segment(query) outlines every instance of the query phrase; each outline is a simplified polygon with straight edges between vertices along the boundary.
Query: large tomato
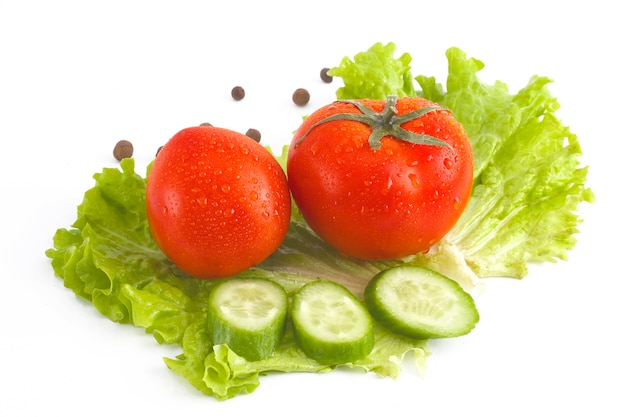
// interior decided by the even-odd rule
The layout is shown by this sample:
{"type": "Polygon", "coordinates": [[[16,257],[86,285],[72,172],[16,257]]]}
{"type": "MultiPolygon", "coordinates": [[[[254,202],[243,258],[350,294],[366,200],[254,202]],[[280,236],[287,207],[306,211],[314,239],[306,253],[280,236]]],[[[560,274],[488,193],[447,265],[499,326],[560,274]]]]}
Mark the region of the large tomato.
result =
{"type": "Polygon", "coordinates": [[[356,100],[338,101],[325,106],[312,113],[296,131],[289,150],[287,166],[288,180],[293,197],[307,223],[318,235],[342,254],[368,260],[394,259],[426,251],[446,234],[458,220],[470,196],[473,176],[473,162],[471,146],[462,126],[447,110],[421,98],[390,98],[386,100],[356,100]]]}
{"type": "Polygon", "coordinates": [[[243,134],[216,127],[193,127],[182,130],[171,138],[160,150],[148,174],[146,194],[148,222],[155,241],[164,252],[180,269],[197,278],[215,278],[233,275],[263,261],[279,247],[286,234],[290,220],[291,200],[285,173],[276,160],[263,146],[243,134]]]}

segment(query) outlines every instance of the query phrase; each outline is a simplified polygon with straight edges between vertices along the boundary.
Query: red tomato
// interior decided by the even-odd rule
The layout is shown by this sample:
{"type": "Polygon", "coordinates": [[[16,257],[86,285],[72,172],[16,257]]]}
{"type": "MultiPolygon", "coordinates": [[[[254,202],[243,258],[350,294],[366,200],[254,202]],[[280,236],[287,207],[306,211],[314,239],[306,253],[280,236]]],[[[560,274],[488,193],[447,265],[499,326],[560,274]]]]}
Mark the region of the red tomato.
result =
{"type": "Polygon", "coordinates": [[[449,231],[459,218],[470,196],[473,177],[473,161],[470,143],[461,124],[455,120],[449,111],[421,98],[399,98],[391,97],[387,100],[360,100],[335,102],[319,109],[310,115],[295,133],[288,155],[287,172],[292,195],[305,220],[318,235],[342,254],[368,260],[394,259],[426,251],[449,231]]]}
{"type": "Polygon", "coordinates": [[[285,173],[276,160],[263,146],[243,134],[216,127],[192,127],[180,131],[169,140],[159,152],[148,175],[146,193],[148,222],[155,241],[167,256],[183,271],[197,278],[215,278],[233,275],[263,261],[279,247],[286,234],[290,220],[291,200],[285,173]]]}

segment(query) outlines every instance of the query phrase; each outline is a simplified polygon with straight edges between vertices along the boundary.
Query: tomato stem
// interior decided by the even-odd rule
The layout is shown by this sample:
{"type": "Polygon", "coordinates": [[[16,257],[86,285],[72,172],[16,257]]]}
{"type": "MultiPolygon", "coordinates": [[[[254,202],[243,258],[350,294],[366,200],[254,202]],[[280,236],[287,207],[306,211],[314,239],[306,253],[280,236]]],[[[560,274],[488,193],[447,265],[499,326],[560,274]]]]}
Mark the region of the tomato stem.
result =
{"type": "Polygon", "coordinates": [[[381,121],[383,125],[393,125],[393,119],[397,114],[397,110],[396,106],[397,98],[396,96],[391,96],[391,95],[387,97],[387,101],[385,106],[380,114],[381,116],[381,121]]]}
{"type": "Polygon", "coordinates": [[[450,147],[447,143],[435,137],[429,135],[412,132],[401,127],[401,125],[409,121],[414,120],[430,112],[440,110],[447,110],[439,106],[427,106],[399,116],[396,106],[397,100],[397,96],[389,95],[387,99],[385,106],[380,113],[376,112],[359,101],[351,100],[341,100],[337,102],[349,103],[355,106],[362,113],[337,113],[329,116],[315,123],[297,140],[296,145],[299,145],[314,128],[324,123],[337,120],[348,120],[363,123],[371,127],[372,131],[368,139],[368,144],[374,150],[381,148],[381,141],[383,137],[390,136],[400,140],[419,145],[445,146],[450,147]]]}

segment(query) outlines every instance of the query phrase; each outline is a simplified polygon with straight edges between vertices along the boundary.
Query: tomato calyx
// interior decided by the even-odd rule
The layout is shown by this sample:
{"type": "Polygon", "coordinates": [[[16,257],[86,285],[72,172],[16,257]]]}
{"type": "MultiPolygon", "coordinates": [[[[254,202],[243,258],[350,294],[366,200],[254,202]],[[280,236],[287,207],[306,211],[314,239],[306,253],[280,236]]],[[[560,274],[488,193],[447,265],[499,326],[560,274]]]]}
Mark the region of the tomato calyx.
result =
{"type": "Polygon", "coordinates": [[[397,96],[391,95],[387,97],[386,104],[380,113],[373,110],[360,102],[352,100],[341,100],[337,102],[348,103],[354,105],[362,113],[337,113],[324,118],[314,124],[297,140],[296,145],[303,141],[310,132],[319,125],[332,121],[343,120],[357,121],[365,124],[371,127],[372,131],[368,139],[369,146],[374,150],[378,150],[381,146],[381,139],[386,136],[390,136],[400,140],[414,144],[423,145],[444,146],[449,147],[447,143],[433,136],[411,132],[401,127],[402,124],[417,119],[430,112],[441,110],[447,110],[443,107],[437,106],[426,106],[399,116],[396,106],[397,96]]]}

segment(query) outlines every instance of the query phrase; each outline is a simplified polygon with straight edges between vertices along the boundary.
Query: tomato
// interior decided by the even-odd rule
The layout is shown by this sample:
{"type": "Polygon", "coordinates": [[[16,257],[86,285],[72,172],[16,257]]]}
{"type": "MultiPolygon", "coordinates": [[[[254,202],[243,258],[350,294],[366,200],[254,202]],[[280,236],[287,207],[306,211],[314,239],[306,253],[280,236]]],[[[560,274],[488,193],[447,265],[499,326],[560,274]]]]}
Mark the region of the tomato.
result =
{"type": "Polygon", "coordinates": [[[458,220],[470,196],[473,177],[473,161],[471,145],[461,124],[455,120],[449,111],[423,98],[399,98],[391,97],[387,100],[358,100],[333,102],[313,112],[296,131],[289,149],[287,165],[288,180],[292,195],[305,220],[318,235],[342,254],[367,260],[395,259],[426,251],[446,234],[458,220]]]}
{"type": "Polygon", "coordinates": [[[217,278],[233,275],[263,261],[279,247],[287,232],[291,213],[291,199],[285,173],[272,154],[261,145],[245,135],[222,128],[201,126],[184,129],[172,137],[159,152],[147,176],[146,204],[149,227],[156,242],[163,251],[181,270],[196,278],[217,278]]]}

